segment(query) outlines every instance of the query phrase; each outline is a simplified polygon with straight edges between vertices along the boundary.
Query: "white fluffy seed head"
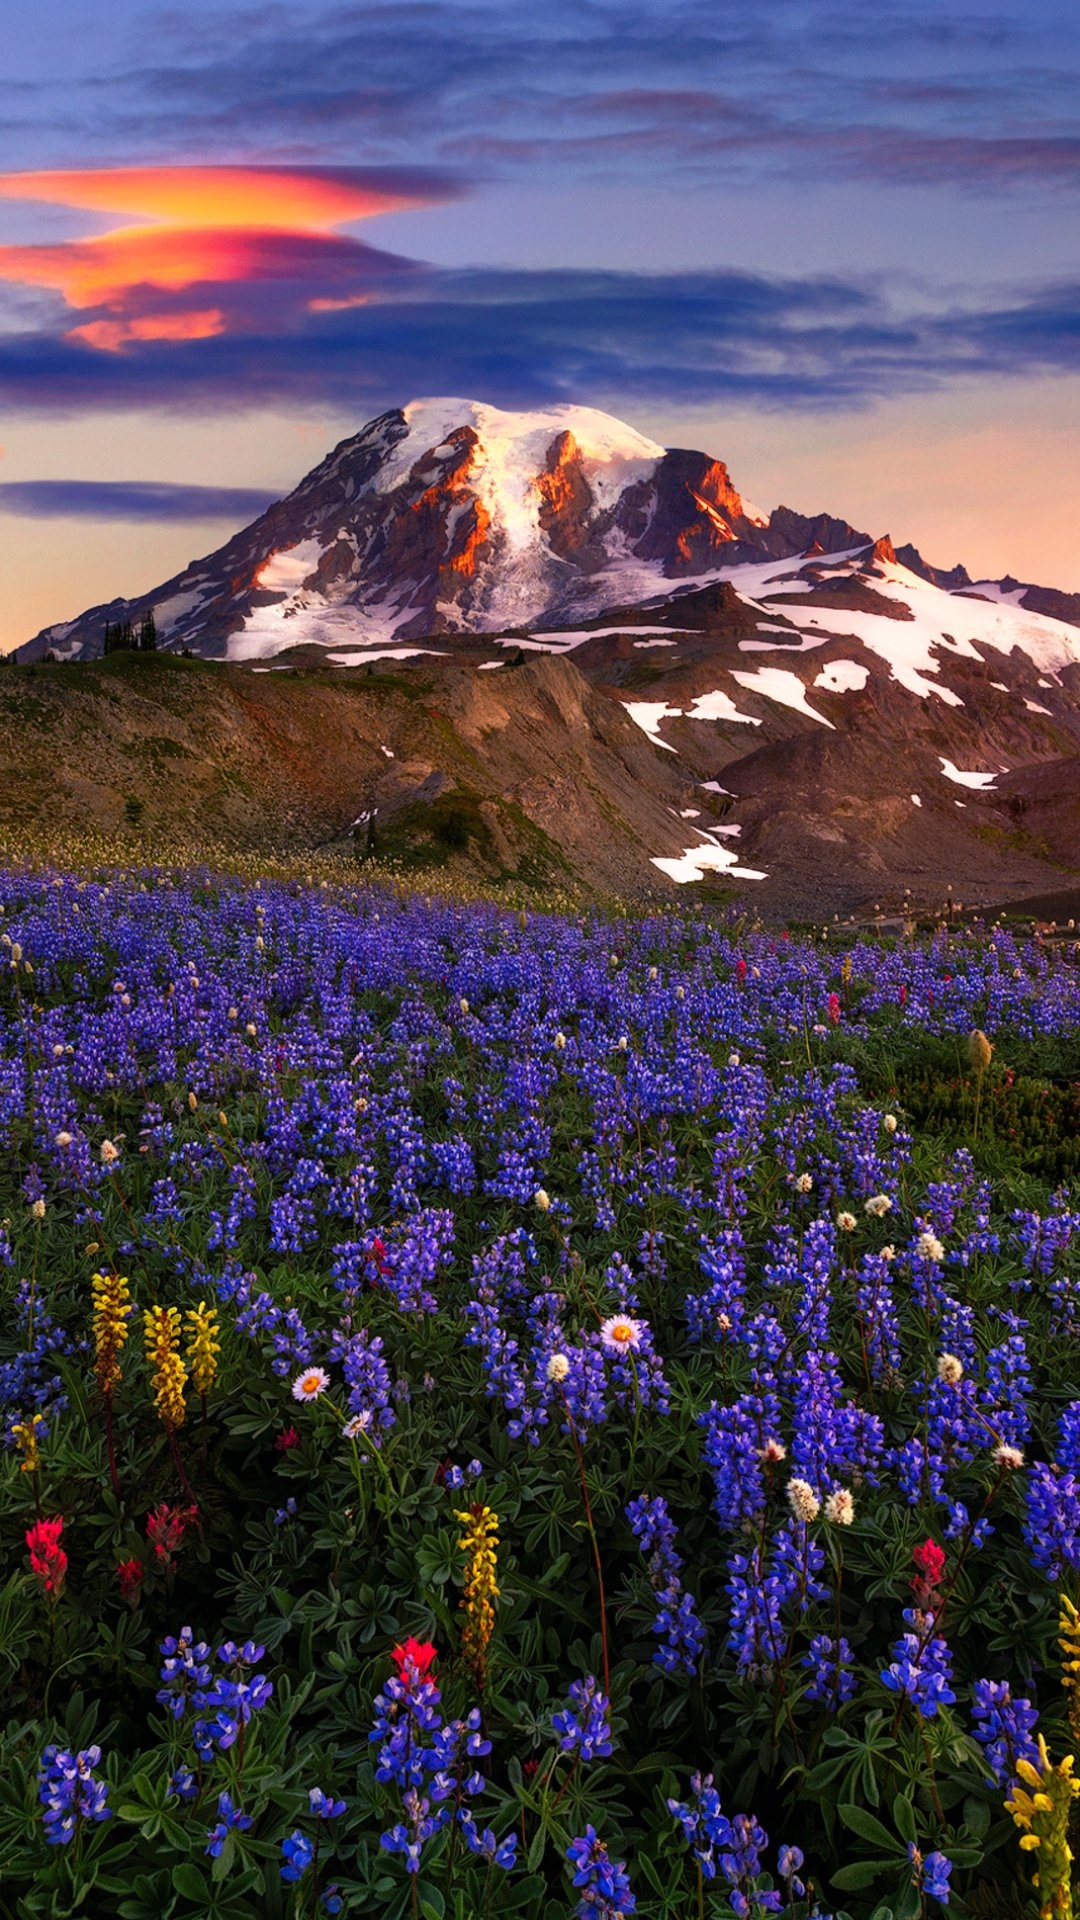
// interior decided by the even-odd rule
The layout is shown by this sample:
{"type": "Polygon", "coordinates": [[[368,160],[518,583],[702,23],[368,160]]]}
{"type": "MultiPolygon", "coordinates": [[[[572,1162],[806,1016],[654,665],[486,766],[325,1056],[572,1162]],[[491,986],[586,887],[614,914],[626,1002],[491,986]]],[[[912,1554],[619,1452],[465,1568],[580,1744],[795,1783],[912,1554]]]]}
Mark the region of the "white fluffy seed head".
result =
{"type": "Polygon", "coordinates": [[[787,1496],[789,1505],[796,1518],[806,1524],[816,1519],[820,1510],[820,1502],[812,1487],[803,1479],[796,1477],[788,1483],[787,1496]]]}
{"type": "Polygon", "coordinates": [[[838,1489],[829,1495],[825,1503],[824,1512],[826,1520],[834,1525],[847,1526],[852,1524],[854,1517],[854,1498],[848,1489],[838,1489]]]}

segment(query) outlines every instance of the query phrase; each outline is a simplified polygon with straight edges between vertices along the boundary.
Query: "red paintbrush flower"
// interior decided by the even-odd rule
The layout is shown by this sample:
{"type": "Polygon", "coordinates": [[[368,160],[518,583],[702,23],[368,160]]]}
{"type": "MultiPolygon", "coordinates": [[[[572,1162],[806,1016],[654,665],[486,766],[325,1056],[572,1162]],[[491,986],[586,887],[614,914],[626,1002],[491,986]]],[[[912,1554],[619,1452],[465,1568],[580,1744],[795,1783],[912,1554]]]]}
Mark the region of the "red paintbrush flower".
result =
{"type": "Polygon", "coordinates": [[[283,1453],[287,1452],[300,1445],[301,1437],[296,1427],[290,1426],[279,1433],[275,1439],[274,1444],[275,1450],[283,1453]]]}
{"type": "Polygon", "coordinates": [[[913,1550],[913,1558],[917,1572],[911,1584],[918,1606],[925,1610],[936,1610],[938,1590],[946,1567],[946,1556],[944,1551],[932,1538],[928,1538],[913,1550]]]}
{"type": "Polygon", "coordinates": [[[132,1557],[117,1565],[116,1577],[121,1597],[132,1609],[136,1606],[140,1598],[145,1572],[142,1562],[137,1557],[132,1557]]]}
{"type": "Polygon", "coordinates": [[[421,1679],[426,1676],[436,1656],[436,1647],[430,1642],[419,1642],[410,1635],[404,1643],[392,1648],[392,1657],[398,1667],[399,1676],[404,1676],[407,1665],[412,1666],[421,1679]]]}
{"type": "Polygon", "coordinates": [[[197,1509],[194,1505],[183,1508],[170,1508],[167,1503],[162,1503],[148,1515],[146,1528],[148,1541],[153,1547],[157,1560],[169,1569],[174,1554],[178,1551],[188,1527],[197,1517],[197,1509]]]}
{"type": "Polygon", "coordinates": [[[59,1544],[64,1522],[61,1516],[50,1519],[40,1519],[26,1531],[25,1538],[30,1554],[31,1567],[41,1584],[43,1593],[54,1602],[61,1594],[69,1562],[67,1554],[59,1544]]]}

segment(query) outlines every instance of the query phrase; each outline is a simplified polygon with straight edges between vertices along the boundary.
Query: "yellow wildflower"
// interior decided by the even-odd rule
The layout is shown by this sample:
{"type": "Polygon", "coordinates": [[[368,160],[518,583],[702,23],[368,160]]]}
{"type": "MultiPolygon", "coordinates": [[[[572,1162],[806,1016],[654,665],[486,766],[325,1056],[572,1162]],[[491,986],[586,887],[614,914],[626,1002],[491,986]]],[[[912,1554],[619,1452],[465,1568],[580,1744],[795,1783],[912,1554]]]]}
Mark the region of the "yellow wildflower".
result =
{"type": "Polygon", "coordinates": [[[128,1338],[127,1322],[132,1312],[129,1281],[112,1270],[107,1273],[95,1272],[91,1281],[93,1303],[92,1326],[95,1349],[94,1369],[102,1395],[109,1397],[121,1382],[120,1356],[128,1338]]]}
{"type": "Polygon", "coordinates": [[[220,1324],[217,1311],[203,1301],[185,1315],[188,1333],[186,1356],[195,1389],[201,1397],[207,1395],[214,1384],[217,1373],[220,1348],[220,1324]]]}
{"type": "Polygon", "coordinates": [[[486,1671],[486,1654],[495,1623],[495,1602],[500,1593],[495,1581],[499,1518],[488,1506],[479,1504],[467,1511],[456,1511],[455,1516],[464,1530],[459,1546],[466,1556],[464,1622],[461,1639],[462,1652],[472,1669],[478,1688],[483,1688],[486,1671]]]}
{"type": "Polygon", "coordinates": [[[144,1334],[147,1357],[151,1368],[155,1406],[166,1427],[175,1428],[183,1424],[186,1411],[184,1397],[187,1379],[187,1370],[179,1351],[181,1317],[178,1307],[156,1307],[148,1308],[144,1315],[144,1334]]]}
{"type": "Polygon", "coordinates": [[[23,1455],[19,1471],[32,1474],[38,1470],[40,1463],[37,1429],[45,1423],[45,1415],[36,1412],[29,1421],[14,1423],[10,1430],[10,1435],[23,1455]]]}
{"type": "Polygon", "coordinates": [[[1072,1920],[1071,1872],[1072,1854],[1067,1837],[1072,1801],[1080,1791],[1080,1782],[1073,1777],[1074,1755],[1068,1755],[1055,1765],[1051,1762],[1043,1735],[1038,1735],[1039,1767],[1022,1758],[1015,1763],[1020,1782],[1004,1805],[1021,1831],[1020,1849],[1039,1854],[1039,1870],[1032,1879],[1040,1894],[1040,1920],[1072,1920]]]}
{"type": "Polygon", "coordinates": [[[1080,1615],[1071,1599],[1063,1593],[1059,1618],[1059,1641],[1063,1658],[1063,1684],[1067,1696],[1070,1727],[1075,1741],[1080,1742],[1080,1615]]]}

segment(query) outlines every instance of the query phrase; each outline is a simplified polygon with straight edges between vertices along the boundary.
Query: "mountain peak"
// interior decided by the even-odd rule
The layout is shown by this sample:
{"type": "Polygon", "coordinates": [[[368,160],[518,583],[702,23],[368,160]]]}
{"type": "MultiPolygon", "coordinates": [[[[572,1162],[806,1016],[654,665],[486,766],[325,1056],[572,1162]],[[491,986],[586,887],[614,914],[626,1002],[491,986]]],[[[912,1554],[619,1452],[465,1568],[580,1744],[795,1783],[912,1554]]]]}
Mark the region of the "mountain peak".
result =
{"type": "MultiPolygon", "coordinates": [[[[264,660],[307,644],[350,651],[331,662],[417,650],[413,644],[429,637],[566,628],[616,608],[664,597],[676,582],[691,584],[773,561],[823,559],[832,564],[859,554],[882,566],[906,565],[944,589],[967,584],[967,575],[937,576],[911,547],[894,548],[828,513],[808,517],[781,505],[767,518],[746,505],[722,461],[698,450],[664,447],[606,411],[570,403],[512,412],[473,398],[437,394],[385,411],[330,451],[294,490],[220,548],[147,594],[90,609],[76,620],[46,629],[19,651],[21,658],[91,659],[102,651],[106,625],[140,624],[152,611],[162,647],[241,661],[264,660]]],[[[1044,610],[1069,621],[1074,610],[1056,602],[1044,610]]],[[[1019,589],[1016,598],[1032,609],[1038,589],[1019,589]]]]}

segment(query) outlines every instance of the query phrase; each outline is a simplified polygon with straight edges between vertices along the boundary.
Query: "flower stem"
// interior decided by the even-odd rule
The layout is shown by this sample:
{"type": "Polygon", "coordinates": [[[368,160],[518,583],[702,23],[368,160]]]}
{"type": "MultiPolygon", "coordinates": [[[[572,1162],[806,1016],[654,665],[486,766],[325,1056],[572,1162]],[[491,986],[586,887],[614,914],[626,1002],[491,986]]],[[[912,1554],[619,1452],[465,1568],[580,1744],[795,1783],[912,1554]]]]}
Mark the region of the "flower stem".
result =
{"type": "Polygon", "coordinates": [[[582,1448],[575,1422],[565,1395],[563,1400],[575,1453],[588,1531],[590,1536],[597,1579],[599,1598],[599,1612],[605,1692],[610,1698],[610,1673],[606,1613],[606,1604],[602,1565],[597,1537],[587,1485],[582,1448]]]}

